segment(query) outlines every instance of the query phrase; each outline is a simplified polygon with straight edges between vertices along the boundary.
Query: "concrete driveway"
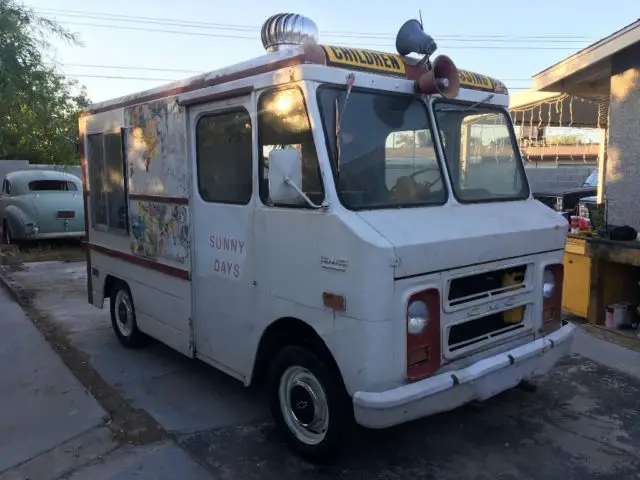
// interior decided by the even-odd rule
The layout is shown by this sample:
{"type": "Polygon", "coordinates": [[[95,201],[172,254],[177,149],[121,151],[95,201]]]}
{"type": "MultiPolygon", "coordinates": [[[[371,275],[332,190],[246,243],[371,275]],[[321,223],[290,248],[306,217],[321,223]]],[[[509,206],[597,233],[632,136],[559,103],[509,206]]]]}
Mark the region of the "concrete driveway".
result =
{"type": "MultiPolygon", "coordinates": [[[[34,311],[76,350],[112,391],[134,409],[145,412],[189,453],[207,467],[213,478],[272,479],[297,478],[397,479],[416,478],[458,479],[564,479],[611,478],[640,479],[640,354],[582,334],[576,340],[574,353],[538,384],[537,392],[509,391],[478,406],[467,407],[385,431],[360,431],[347,457],[332,467],[314,467],[293,456],[277,437],[262,396],[244,389],[239,383],[204,365],[187,359],[157,343],[142,351],[129,351],[120,347],[111,331],[107,310],[99,311],[86,303],[84,263],[45,262],[27,265],[11,274],[33,298],[34,311]]],[[[151,431],[153,427],[141,425],[151,431]]]]}

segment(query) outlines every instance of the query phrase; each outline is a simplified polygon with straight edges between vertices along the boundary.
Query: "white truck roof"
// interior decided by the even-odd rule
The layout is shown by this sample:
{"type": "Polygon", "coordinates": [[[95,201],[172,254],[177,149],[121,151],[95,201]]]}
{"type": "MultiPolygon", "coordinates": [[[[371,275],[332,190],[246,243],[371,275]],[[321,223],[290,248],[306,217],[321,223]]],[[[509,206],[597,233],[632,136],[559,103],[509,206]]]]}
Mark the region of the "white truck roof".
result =
{"type": "MultiPolygon", "coordinates": [[[[324,45],[306,45],[266,54],[240,63],[157,87],[91,105],[82,115],[89,115],[190,92],[231,82],[290,67],[308,64],[322,65],[331,70],[341,69],[404,79],[414,81],[425,72],[425,67],[412,57],[371,50],[324,45]]],[[[461,90],[469,90],[490,93],[507,97],[508,93],[506,86],[497,79],[473,72],[459,69],[461,90]]]]}

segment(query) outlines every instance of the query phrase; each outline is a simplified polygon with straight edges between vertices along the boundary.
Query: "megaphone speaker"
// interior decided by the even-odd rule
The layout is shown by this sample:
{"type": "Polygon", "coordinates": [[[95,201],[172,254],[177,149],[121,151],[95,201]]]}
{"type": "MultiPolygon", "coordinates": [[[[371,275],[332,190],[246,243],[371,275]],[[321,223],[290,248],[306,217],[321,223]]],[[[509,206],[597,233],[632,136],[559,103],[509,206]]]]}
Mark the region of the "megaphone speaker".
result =
{"type": "Polygon", "coordinates": [[[424,32],[421,24],[417,20],[413,19],[404,23],[397,34],[396,41],[396,48],[399,54],[404,56],[413,53],[430,56],[437,49],[437,45],[434,39],[424,32]]]}
{"type": "Polygon", "coordinates": [[[448,99],[452,99],[456,97],[460,88],[460,78],[457,68],[454,63],[448,56],[440,55],[433,61],[431,70],[422,74],[418,79],[416,83],[419,92],[428,95],[437,93],[448,99]]]}

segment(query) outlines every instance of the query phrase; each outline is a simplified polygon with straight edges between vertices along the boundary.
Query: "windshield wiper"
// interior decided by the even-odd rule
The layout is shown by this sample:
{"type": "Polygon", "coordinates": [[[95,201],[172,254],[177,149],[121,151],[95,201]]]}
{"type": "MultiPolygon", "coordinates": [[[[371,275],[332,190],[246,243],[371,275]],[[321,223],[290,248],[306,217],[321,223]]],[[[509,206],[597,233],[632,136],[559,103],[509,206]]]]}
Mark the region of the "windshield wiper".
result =
{"type": "Polygon", "coordinates": [[[447,108],[446,111],[451,112],[466,112],[473,111],[477,108],[476,107],[491,100],[495,95],[495,93],[491,93],[479,101],[466,107],[460,108],[455,107],[447,108]]]}
{"type": "Polygon", "coordinates": [[[338,176],[340,172],[340,137],[342,120],[355,79],[355,75],[351,72],[347,77],[347,90],[344,102],[341,109],[339,107],[339,101],[337,96],[334,104],[335,126],[335,141],[336,149],[335,154],[336,172],[338,176]]]}

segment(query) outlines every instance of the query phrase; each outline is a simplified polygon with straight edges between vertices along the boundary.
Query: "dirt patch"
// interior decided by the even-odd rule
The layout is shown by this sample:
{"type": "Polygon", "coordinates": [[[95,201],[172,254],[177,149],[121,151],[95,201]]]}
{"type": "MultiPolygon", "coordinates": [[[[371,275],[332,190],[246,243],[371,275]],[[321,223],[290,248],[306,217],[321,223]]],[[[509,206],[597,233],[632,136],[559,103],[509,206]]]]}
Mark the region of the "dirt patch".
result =
{"type": "Polygon", "coordinates": [[[123,443],[142,445],[159,441],[168,438],[168,434],[146,411],[133,408],[120,394],[103,379],[91,365],[86,354],[75,348],[70,342],[62,330],[51,320],[47,314],[34,306],[33,301],[34,293],[20,285],[7,273],[7,269],[0,268],[0,282],[18,301],[27,315],[70,370],[83,385],[94,397],[109,414],[107,425],[112,431],[116,439],[123,443]]]}
{"type": "Polygon", "coordinates": [[[85,247],[81,241],[77,240],[52,240],[50,241],[38,241],[18,244],[15,259],[21,262],[34,262],[58,260],[59,261],[76,261],[86,258],[85,247]]]}

